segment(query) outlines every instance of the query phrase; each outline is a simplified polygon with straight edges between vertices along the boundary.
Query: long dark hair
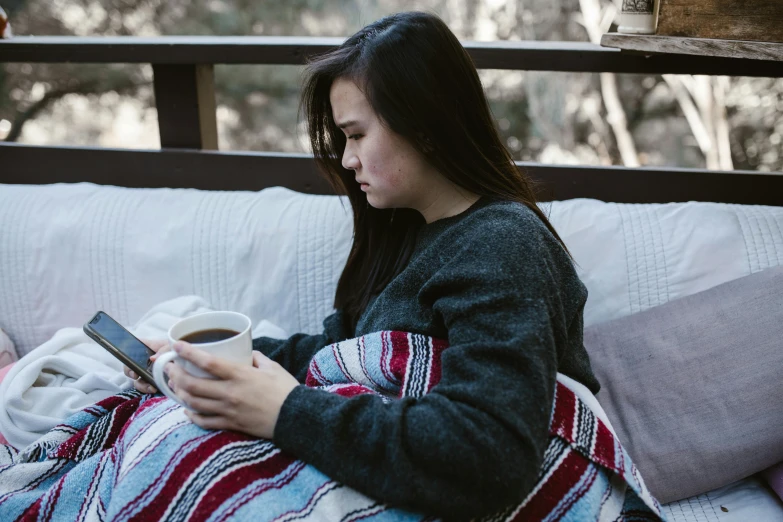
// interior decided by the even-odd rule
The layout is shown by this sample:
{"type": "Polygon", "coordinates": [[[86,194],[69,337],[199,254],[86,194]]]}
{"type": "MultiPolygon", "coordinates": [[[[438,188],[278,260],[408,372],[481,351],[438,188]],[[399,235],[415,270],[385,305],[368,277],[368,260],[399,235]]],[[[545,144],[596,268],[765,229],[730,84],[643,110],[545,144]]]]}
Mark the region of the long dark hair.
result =
{"type": "Polygon", "coordinates": [[[354,236],[351,250],[337,287],[334,306],[347,314],[348,325],[353,329],[373,294],[380,292],[406,265],[413,250],[417,231],[424,221],[421,213],[412,209],[377,209],[369,205],[366,196],[354,179],[354,172],[343,168],[341,160],[347,139],[334,122],[329,94],[332,84],[338,78],[350,79],[360,87],[380,120],[424,155],[435,169],[456,185],[478,195],[523,203],[536,213],[565,248],[563,242],[536,203],[532,181],[517,168],[499,136],[474,64],[456,37],[438,16],[424,12],[402,12],[385,17],[363,28],[334,50],[310,59],[306,68],[300,109],[306,112],[309,136],[315,160],[338,194],[346,194],[351,202],[354,218],[354,236]]]}

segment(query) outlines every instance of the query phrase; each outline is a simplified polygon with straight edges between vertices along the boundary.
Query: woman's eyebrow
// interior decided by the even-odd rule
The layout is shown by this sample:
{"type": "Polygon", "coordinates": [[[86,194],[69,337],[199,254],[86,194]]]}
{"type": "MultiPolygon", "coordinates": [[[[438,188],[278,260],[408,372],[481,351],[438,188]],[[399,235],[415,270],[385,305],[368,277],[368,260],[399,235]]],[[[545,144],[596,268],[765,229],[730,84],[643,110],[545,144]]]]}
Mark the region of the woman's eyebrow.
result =
{"type": "Polygon", "coordinates": [[[358,121],[352,120],[337,124],[337,128],[343,129],[350,126],[358,124],[358,121]]]}

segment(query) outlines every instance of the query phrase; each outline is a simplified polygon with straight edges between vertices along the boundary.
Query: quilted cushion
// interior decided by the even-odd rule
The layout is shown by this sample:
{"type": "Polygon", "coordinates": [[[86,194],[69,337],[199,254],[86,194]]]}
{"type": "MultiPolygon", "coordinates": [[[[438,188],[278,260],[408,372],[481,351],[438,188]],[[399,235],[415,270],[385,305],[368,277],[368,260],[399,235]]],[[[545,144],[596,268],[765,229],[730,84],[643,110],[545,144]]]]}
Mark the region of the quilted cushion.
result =
{"type": "MultiPolygon", "coordinates": [[[[347,201],[338,197],[305,195],[278,187],[255,192],[211,192],[188,189],[132,189],[82,183],[46,185],[0,185],[0,320],[22,356],[62,327],[80,325],[100,308],[126,324],[134,324],[152,305],[180,295],[199,294],[215,307],[238,310],[257,322],[265,318],[288,332],[318,333],[323,318],[332,310],[333,293],[350,247],[352,224],[347,201]]],[[[542,204],[576,259],[589,294],[585,310],[585,326],[628,315],[776,265],[783,264],[783,207],[748,206],[711,203],[613,204],[585,198],[542,204]]]]}
{"type": "Polygon", "coordinates": [[[126,326],[136,323],[153,305],[178,296],[193,294],[204,297],[214,308],[236,310],[248,315],[256,323],[265,318],[288,332],[318,332],[324,317],[331,311],[336,283],[350,247],[352,227],[348,210],[337,197],[306,195],[277,187],[258,192],[211,192],[188,189],[130,189],[82,183],[36,186],[0,185],[0,320],[22,356],[52,336],[59,328],[81,325],[98,310],[104,310],[126,326]]]}

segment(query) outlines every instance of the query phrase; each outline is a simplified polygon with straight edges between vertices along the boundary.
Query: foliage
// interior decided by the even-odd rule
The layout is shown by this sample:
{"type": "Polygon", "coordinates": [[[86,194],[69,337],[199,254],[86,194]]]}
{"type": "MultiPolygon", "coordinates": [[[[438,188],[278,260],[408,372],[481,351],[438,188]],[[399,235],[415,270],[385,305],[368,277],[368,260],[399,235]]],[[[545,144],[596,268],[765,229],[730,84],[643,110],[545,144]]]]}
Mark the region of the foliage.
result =
{"type": "MultiPolygon", "coordinates": [[[[715,150],[721,147],[720,122],[729,125],[725,142],[727,160],[734,168],[783,171],[783,79],[664,78],[646,75],[617,75],[612,79],[625,121],[622,126],[607,118],[607,77],[593,74],[493,71],[480,72],[501,132],[516,158],[554,163],[621,164],[627,159],[618,148],[618,133],[626,133],[641,164],[717,168],[715,150]],[[688,103],[697,111],[688,113],[688,103]]],[[[290,0],[282,1],[254,0],[5,0],[16,35],[297,35],[346,36],[385,14],[408,9],[425,9],[441,15],[461,40],[589,40],[586,0],[290,0]]],[[[151,67],[146,65],[36,64],[5,64],[0,71],[0,119],[14,123],[6,138],[27,142],[150,148],[157,146],[151,67]]],[[[303,129],[297,119],[301,66],[215,66],[220,144],[224,150],[307,151],[303,129]]],[[[608,0],[592,0],[605,16],[615,6],[608,0]]]]}

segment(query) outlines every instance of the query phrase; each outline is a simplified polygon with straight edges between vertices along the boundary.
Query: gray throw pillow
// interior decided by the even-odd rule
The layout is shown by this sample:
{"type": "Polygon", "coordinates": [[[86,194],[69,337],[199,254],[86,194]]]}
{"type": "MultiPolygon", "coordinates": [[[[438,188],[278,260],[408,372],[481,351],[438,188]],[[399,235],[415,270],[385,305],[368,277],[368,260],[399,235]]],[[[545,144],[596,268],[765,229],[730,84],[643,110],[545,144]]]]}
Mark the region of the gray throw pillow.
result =
{"type": "Polygon", "coordinates": [[[702,493],[746,477],[783,460],[783,267],[776,267],[744,277],[636,314],[586,328],[584,340],[593,368],[602,387],[597,398],[653,495],[665,503],[702,493]]]}

